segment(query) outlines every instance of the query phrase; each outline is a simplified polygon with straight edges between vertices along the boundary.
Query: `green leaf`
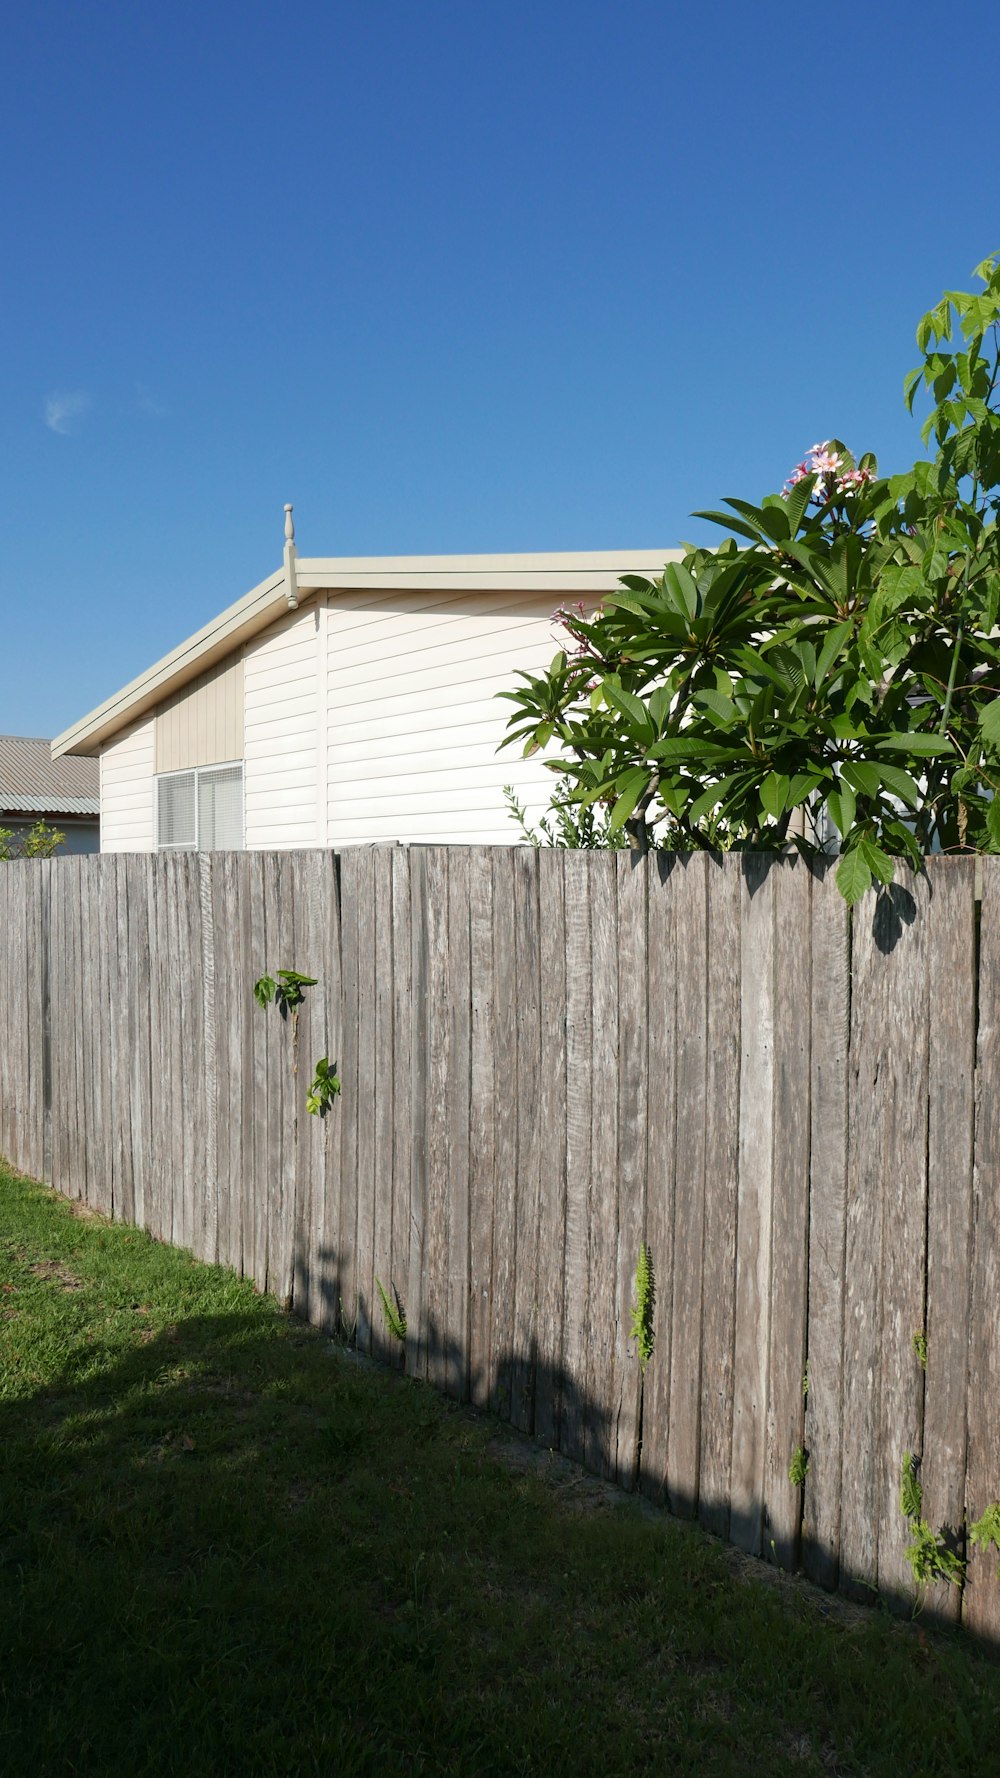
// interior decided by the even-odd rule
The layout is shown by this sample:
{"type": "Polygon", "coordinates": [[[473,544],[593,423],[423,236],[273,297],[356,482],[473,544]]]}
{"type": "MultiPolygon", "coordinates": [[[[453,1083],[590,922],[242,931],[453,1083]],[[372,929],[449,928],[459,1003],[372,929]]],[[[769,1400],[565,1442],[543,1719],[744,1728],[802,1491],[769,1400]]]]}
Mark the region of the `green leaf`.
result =
{"type": "Polygon", "coordinates": [[[979,729],[985,741],[992,746],[1000,745],[1000,697],[992,700],[982,711],[979,718],[979,729]]]}
{"type": "Polygon", "coordinates": [[[608,826],[609,834],[617,832],[632,815],[636,806],[650,783],[650,774],[646,768],[633,768],[620,781],[621,789],[611,813],[608,826]]]}
{"type": "Polygon", "coordinates": [[[901,732],[893,735],[873,737],[873,744],[878,751],[908,752],[916,757],[930,758],[955,752],[954,744],[946,737],[918,732],[911,733],[901,732]]]}
{"type": "Polygon", "coordinates": [[[989,804],[986,815],[986,825],[994,850],[1000,850],[1000,800],[994,797],[989,804]]]}
{"type": "Polygon", "coordinates": [[[885,885],[892,882],[895,868],[893,859],[880,847],[872,841],[864,839],[858,843],[857,852],[862,856],[872,875],[885,885]]]}
{"type": "Polygon", "coordinates": [[[841,894],[848,904],[853,906],[871,886],[872,878],[871,868],[861,854],[860,848],[856,848],[844,854],[837,869],[836,880],[841,894]]]}
{"type": "Polygon", "coordinates": [[[644,703],[637,697],[620,686],[619,682],[607,677],[604,681],[604,691],[608,703],[629,719],[634,731],[647,745],[656,738],[654,724],[644,703]]]}
{"type": "Polygon", "coordinates": [[[841,775],[857,794],[868,797],[877,797],[880,790],[880,777],[878,767],[870,763],[852,760],[844,763],[841,769],[841,775]]]}
{"type": "Polygon", "coordinates": [[[826,678],[833,662],[841,653],[852,632],[853,626],[849,620],[832,626],[825,638],[817,660],[815,674],[813,682],[816,688],[820,687],[826,678]]]}
{"type": "Polygon", "coordinates": [[[831,792],[826,799],[828,811],[842,837],[845,838],[854,825],[856,814],[856,801],[854,793],[849,785],[843,784],[840,790],[831,792]]]}
{"type": "Polygon", "coordinates": [[[760,786],[760,803],[766,813],[777,820],[784,813],[789,789],[789,779],[786,775],[771,771],[760,786]]]}

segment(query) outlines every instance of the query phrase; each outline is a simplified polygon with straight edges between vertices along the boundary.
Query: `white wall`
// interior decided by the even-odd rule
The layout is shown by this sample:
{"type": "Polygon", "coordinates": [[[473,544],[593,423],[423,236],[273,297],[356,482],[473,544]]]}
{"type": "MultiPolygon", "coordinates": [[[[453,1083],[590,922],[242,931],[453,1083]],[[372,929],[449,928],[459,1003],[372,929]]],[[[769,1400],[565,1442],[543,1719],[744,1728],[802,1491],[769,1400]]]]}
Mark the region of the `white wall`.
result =
{"type": "Polygon", "coordinates": [[[247,646],[244,663],[245,709],[244,754],[246,828],[244,841],[248,849],[308,847],[323,843],[318,798],[318,665],[326,613],[313,602],[291,614],[247,646]]]}
{"type": "Polygon", "coordinates": [[[549,663],[558,647],[552,620],[552,594],[495,592],[473,594],[333,593],[329,596],[327,655],[327,760],[328,844],[335,845],[369,842],[514,843],[521,837],[505,810],[501,787],[510,782],[533,818],[547,805],[555,779],[536,758],[525,762],[516,747],[496,755],[512,705],[496,698],[497,691],[514,688],[517,670],[539,671],[549,663]]]}
{"type": "Polygon", "coordinates": [[[102,752],[100,759],[101,807],[101,852],[152,851],[155,847],[154,785],[154,753],[155,717],[151,714],[116,737],[102,752]]]}

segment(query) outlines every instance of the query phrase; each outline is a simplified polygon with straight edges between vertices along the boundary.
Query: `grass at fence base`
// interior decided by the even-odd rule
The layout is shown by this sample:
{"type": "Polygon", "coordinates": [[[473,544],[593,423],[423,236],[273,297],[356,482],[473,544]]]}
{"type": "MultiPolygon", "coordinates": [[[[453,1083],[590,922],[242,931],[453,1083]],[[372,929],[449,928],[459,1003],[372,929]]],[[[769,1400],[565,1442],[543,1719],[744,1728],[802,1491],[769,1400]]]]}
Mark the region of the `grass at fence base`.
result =
{"type": "Polygon", "coordinates": [[[545,1480],[496,1463],[488,1449],[497,1429],[396,1375],[359,1367],[227,1272],[203,1266],[126,1228],[80,1218],[45,1188],[0,1175],[0,1768],[46,1774],[404,1774],[776,1774],[982,1774],[992,1769],[1000,1734],[997,1669],[958,1638],[930,1638],[875,1614],[861,1624],[822,1616],[811,1602],[740,1580],[724,1553],[695,1529],[605,1507],[581,1515],[545,1480]]]}

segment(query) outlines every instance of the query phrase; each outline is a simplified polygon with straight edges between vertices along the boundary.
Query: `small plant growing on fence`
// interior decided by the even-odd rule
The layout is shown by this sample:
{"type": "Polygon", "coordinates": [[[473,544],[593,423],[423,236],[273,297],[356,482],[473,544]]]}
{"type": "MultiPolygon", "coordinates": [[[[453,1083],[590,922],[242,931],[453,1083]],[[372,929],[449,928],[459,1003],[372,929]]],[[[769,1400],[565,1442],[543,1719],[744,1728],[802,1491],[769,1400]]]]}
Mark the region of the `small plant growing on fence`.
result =
{"type": "Polygon", "coordinates": [[[655,1336],[653,1319],[655,1303],[655,1280],[650,1250],[644,1241],[640,1246],[634,1281],[635,1305],[632,1311],[630,1336],[636,1341],[640,1367],[643,1374],[654,1350],[655,1336]]]}
{"type": "Polygon", "coordinates": [[[342,1085],[337,1069],[337,1063],[331,1064],[327,1056],[316,1061],[313,1080],[308,1090],[306,1103],[308,1113],[324,1117],[335,1099],[341,1093],[342,1085]]]}
{"type": "MultiPolygon", "coordinates": [[[[969,1544],[986,1552],[993,1546],[1000,1553],[1000,1502],[996,1501],[989,1506],[981,1517],[968,1527],[969,1544]]],[[[1000,1563],[997,1572],[1000,1577],[1000,1563]]]]}
{"type": "Polygon", "coordinates": [[[922,1588],[941,1580],[950,1585],[961,1585],[965,1571],[965,1563],[943,1536],[936,1535],[922,1514],[922,1488],[917,1475],[917,1463],[910,1452],[904,1452],[901,1467],[900,1508],[908,1524],[911,1539],[904,1553],[914,1575],[916,1585],[922,1588]]]}
{"type": "Polygon", "coordinates": [[[926,1333],[922,1330],[913,1333],[911,1344],[916,1357],[922,1368],[926,1373],[928,1349],[926,1333]]]}
{"type": "Polygon", "coordinates": [[[401,1343],[405,1343],[407,1331],[406,1315],[396,1285],[391,1285],[391,1297],[386,1291],[380,1279],[376,1275],[375,1282],[387,1327],[391,1335],[401,1343]]]}
{"type": "Polygon", "coordinates": [[[793,1452],[788,1469],[788,1478],[793,1487],[801,1487],[805,1482],[809,1469],[809,1459],[808,1454],[804,1447],[800,1445],[793,1452]]]}
{"type": "Polygon", "coordinates": [[[276,1004],[282,1017],[286,1019],[290,1012],[294,1014],[305,999],[303,989],[317,985],[317,979],[304,975],[292,969],[284,969],[276,971],[276,978],[266,974],[259,978],[254,986],[254,996],[260,1006],[265,1009],[271,1002],[276,1004]]]}

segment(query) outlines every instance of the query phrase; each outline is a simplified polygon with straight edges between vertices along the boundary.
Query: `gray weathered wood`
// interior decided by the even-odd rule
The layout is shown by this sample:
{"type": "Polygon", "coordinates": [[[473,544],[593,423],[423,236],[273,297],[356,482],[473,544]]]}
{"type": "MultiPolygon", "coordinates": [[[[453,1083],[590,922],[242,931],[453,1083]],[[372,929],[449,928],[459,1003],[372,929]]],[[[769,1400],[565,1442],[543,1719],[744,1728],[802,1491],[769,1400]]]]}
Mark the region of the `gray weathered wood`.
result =
{"type": "Polygon", "coordinates": [[[570,851],[564,859],[564,905],[566,957],[566,1209],[564,1279],[561,1449],[571,1458],[582,1461],[586,1452],[586,1420],[587,1356],[590,1333],[590,1299],[589,1228],[592,1169],[591,1110],[593,1088],[592,1033],[591,857],[585,852],[570,851]]]}
{"type": "Polygon", "coordinates": [[[810,1174],[806,1405],[805,1442],[809,1466],[804,1490],[802,1560],[807,1575],[830,1590],[836,1586],[839,1568],[842,1444],[848,1093],[848,1015],[850,996],[850,914],[835,882],[835,862],[814,866],[811,902],[811,1054],[808,1090],[810,1106],[810,1174]]]}
{"type": "Polygon", "coordinates": [[[491,1345],[493,1254],[493,1215],[496,1185],[495,1162],[496,1095],[493,979],[493,869],[491,852],[478,847],[470,855],[470,1018],[469,1247],[470,1280],[469,1383],[471,1400],[479,1409],[489,1407],[491,1391],[491,1345]]]}
{"type": "Polygon", "coordinates": [[[734,854],[712,859],[708,867],[708,941],[705,1160],[705,1283],[702,1322],[702,1369],[698,1518],[715,1535],[728,1535],[735,1342],[736,1245],[739,1161],[740,1069],[740,939],[741,876],[739,859],[734,854]]]}
{"type": "MultiPolygon", "coordinates": [[[[412,1141],[411,1145],[408,1274],[405,1309],[407,1318],[406,1367],[410,1376],[427,1377],[425,1238],[428,1210],[428,1167],[427,1142],[428,1124],[429,1014],[428,892],[427,855],[425,848],[414,848],[409,855],[409,903],[410,907],[412,1012],[410,1052],[410,1098],[412,1141]]],[[[347,914],[346,898],[342,916],[347,914]]]]}
{"type": "Polygon", "coordinates": [[[535,1436],[551,1448],[558,1446],[563,1403],[562,1381],[566,1219],[566,940],[563,851],[545,848],[538,855],[539,942],[540,952],[540,1119],[539,1274],[537,1297],[537,1353],[535,1387],[535,1436]]]}
{"type": "Polygon", "coordinates": [[[928,1007],[927,970],[929,911],[928,878],[897,864],[895,883],[881,903],[876,938],[889,999],[883,1059],[877,1082],[883,1141],[879,1179],[882,1237],[879,1424],[876,1430],[879,1522],[878,1537],[878,1582],[881,1596],[908,1612],[913,1607],[913,1577],[904,1553],[910,1536],[899,1508],[899,1463],[904,1451],[922,1453],[923,1372],[914,1349],[914,1336],[924,1328],[926,1261],[928,1072],[928,1007]]]}
{"type": "Polygon", "coordinates": [[[395,1342],[383,1311],[375,1279],[392,1299],[393,1152],[394,1110],[393,1026],[394,1020],[394,966],[392,900],[392,849],[380,846],[371,854],[374,874],[370,934],[374,1010],[373,1127],[374,1151],[372,1177],[373,1241],[372,1352],[383,1364],[391,1361],[395,1342]]]}
{"type": "Polygon", "coordinates": [[[448,1385],[448,1264],[449,1260],[448,1083],[450,1026],[448,928],[448,851],[436,846],[426,851],[426,891],[428,1042],[426,1131],[427,1183],[424,1265],[425,1269],[424,1319],[426,1336],[428,1381],[442,1390],[448,1385]]]}
{"type": "Polygon", "coordinates": [[[648,1048],[648,955],[647,942],[648,864],[635,851],[624,849],[613,856],[617,869],[618,1039],[618,1129],[616,1281],[610,1401],[609,1468],[621,1486],[634,1486],[639,1456],[640,1363],[636,1343],[631,1339],[635,1273],[640,1247],[645,1239],[648,1048]]]}
{"type": "Polygon", "coordinates": [[[679,860],[659,852],[650,858],[648,872],[647,945],[648,960],[647,1125],[647,1190],[645,1237],[650,1252],[655,1286],[654,1349],[644,1379],[640,1481],[644,1491],[657,1501],[665,1499],[670,1408],[675,1164],[678,952],[675,933],[675,876],[679,860]]]}
{"type": "MultiPolygon", "coordinates": [[[[398,1291],[405,1317],[410,1314],[406,1298],[410,1244],[410,1184],[413,1140],[411,1096],[411,1046],[414,1014],[411,975],[412,966],[409,852],[396,847],[391,855],[393,991],[393,1046],[392,1239],[388,1288],[398,1291]]],[[[402,1364],[405,1347],[396,1341],[393,1350],[393,1362],[402,1364]]]]}
{"type": "Polygon", "coordinates": [[[446,1099],[448,1227],[445,1366],[445,1384],[448,1394],[459,1400],[467,1399],[469,1387],[470,1162],[471,1025],[469,852],[464,848],[453,848],[448,859],[447,945],[448,997],[448,1062],[446,1099]]]}
{"type": "Polygon", "coordinates": [[[670,881],[675,900],[674,914],[677,978],[676,1122],[669,1402],[667,1434],[667,1498],[672,1511],[687,1517],[696,1515],[699,1489],[702,1328],[702,1286],[704,1233],[707,1028],[708,932],[707,917],[709,861],[703,853],[683,857],[670,881]]]}
{"type": "Polygon", "coordinates": [[[589,1328],[586,1381],[587,1464],[607,1476],[615,1474],[617,1403],[613,1400],[618,1251],[618,1046],[618,946],[616,861],[613,855],[594,853],[590,859],[592,966],[592,1063],[589,1328]]]}
{"type": "Polygon", "coordinates": [[[774,977],[774,911],[775,879],[782,866],[771,856],[746,854],[742,861],[741,914],[741,997],[740,1170],[738,1204],[734,1390],[730,1528],[731,1541],[754,1555],[764,1550],[764,1495],[767,1455],[767,1413],[771,1293],[771,1243],[773,1202],[775,982],[774,977]]]}
{"type": "Polygon", "coordinates": [[[514,884],[512,851],[499,848],[493,855],[493,970],[496,1106],[494,1131],[495,1177],[492,1254],[492,1296],[490,1342],[491,1366],[490,1407],[503,1418],[510,1418],[513,1369],[513,1307],[515,1298],[518,1087],[517,1071],[514,884]]]}
{"type": "Polygon", "coordinates": [[[791,1570],[798,1566],[802,1515],[802,1486],[791,1481],[789,1471],[793,1454],[803,1448],[808,1284],[808,1226],[810,1143],[809,1094],[811,1027],[811,876],[805,859],[789,859],[774,875],[774,976],[776,995],[774,1026],[774,1128],[768,1388],[764,1495],[766,1546],[780,1567],[791,1570]]]}
{"type": "MultiPolygon", "coordinates": [[[[971,1524],[1000,1496],[1000,1317],[996,1311],[1000,1298],[1000,983],[1000,858],[982,860],[983,877],[981,910],[975,1171],[969,1353],[966,1515],[971,1524]]],[[[997,1644],[1000,1640],[1000,1582],[997,1551],[970,1550],[962,1620],[971,1631],[997,1644]]]]}
{"type": "Polygon", "coordinates": [[[514,888],[515,944],[514,950],[517,1119],[515,1194],[516,1257],[515,1261],[511,1422],[522,1431],[533,1431],[536,1364],[536,1306],[541,1266],[548,1262],[539,1255],[540,1084],[542,1061],[540,1049],[540,959],[538,913],[538,854],[534,848],[518,848],[514,853],[514,888]]]}
{"type": "MultiPolygon", "coordinates": [[[[921,1475],[924,1513],[934,1530],[958,1539],[965,1511],[967,1375],[969,1353],[976,1020],[976,927],[974,859],[929,859],[928,956],[929,1050],[928,1054],[926,1363],[921,1475]]],[[[960,1589],[940,1583],[927,1598],[933,1615],[956,1621],[961,1609],[960,1589]]]]}

